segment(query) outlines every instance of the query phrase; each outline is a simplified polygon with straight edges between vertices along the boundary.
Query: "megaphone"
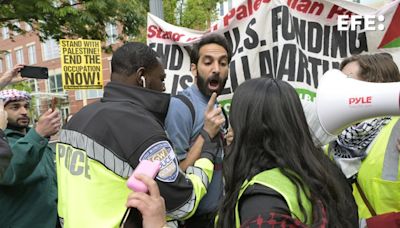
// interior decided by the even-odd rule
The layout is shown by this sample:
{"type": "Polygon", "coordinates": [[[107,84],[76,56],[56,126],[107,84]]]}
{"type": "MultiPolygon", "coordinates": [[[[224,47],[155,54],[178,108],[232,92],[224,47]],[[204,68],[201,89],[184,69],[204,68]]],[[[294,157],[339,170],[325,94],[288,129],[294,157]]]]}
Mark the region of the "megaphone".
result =
{"type": "Polygon", "coordinates": [[[382,116],[393,116],[400,115],[400,82],[380,83],[365,82],[347,77],[345,74],[338,70],[334,69],[326,72],[322,78],[317,89],[316,105],[318,118],[323,130],[330,135],[338,135],[346,128],[355,122],[371,118],[382,116]]]}

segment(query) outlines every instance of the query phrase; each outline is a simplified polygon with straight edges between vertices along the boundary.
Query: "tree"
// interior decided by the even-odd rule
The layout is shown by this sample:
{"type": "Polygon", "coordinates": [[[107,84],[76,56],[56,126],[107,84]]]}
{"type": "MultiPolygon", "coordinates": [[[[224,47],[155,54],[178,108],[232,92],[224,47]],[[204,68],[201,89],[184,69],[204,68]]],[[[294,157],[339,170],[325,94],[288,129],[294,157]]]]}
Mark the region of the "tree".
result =
{"type": "Polygon", "coordinates": [[[212,21],[216,19],[217,17],[216,7],[219,2],[222,2],[222,0],[163,0],[165,20],[169,23],[184,27],[200,30],[205,30],[209,28],[212,21]]]}
{"type": "Polygon", "coordinates": [[[195,29],[202,30],[208,29],[211,25],[211,21],[215,20],[217,17],[216,6],[219,0],[187,0],[184,6],[183,12],[181,20],[181,24],[183,27],[187,27],[195,29]]]}
{"type": "MultiPolygon", "coordinates": [[[[25,28],[19,27],[15,22],[23,21],[29,24],[38,35],[42,41],[49,38],[60,39],[68,37],[73,38],[77,37],[86,39],[107,40],[106,27],[107,23],[118,23],[123,28],[123,34],[130,36],[138,35],[140,27],[145,25],[146,17],[146,12],[148,9],[148,1],[136,0],[33,0],[0,0],[0,27],[6,26],[12,31],[20,33],[26,33],[25,28]]],[[[119,39],[126,39],[122,35],[119,39]]]]}
{"type": "Polygon", "coordinates": [[[179,23],[177,19],[179,10],[179,8],[181,0],[179,0],[179,2],[178,4],[178,0],[163,0],[163,4],[164,18],[165,21],[171,24],[178,25],[179,25],[179,23]]]}

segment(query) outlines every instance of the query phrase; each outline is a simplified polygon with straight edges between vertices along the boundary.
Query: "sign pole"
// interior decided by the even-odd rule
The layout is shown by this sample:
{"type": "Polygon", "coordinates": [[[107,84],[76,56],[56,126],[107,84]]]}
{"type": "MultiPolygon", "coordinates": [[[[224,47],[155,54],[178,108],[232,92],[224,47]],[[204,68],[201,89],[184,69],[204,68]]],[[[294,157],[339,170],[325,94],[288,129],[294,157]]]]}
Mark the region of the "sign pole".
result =
{"type": "Polygon", "coordinates": [[[83,105],[84,108],[87,104],[87,90],[82,90],[83,105]]]}

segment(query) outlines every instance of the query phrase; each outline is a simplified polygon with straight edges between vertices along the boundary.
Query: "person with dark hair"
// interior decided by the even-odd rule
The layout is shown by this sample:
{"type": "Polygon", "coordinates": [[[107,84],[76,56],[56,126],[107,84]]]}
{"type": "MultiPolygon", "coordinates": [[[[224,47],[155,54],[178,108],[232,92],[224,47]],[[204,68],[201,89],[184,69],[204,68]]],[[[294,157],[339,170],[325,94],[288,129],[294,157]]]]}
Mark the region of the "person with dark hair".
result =
{"type": "MultiPolygon", "coordinates": [[[[204,113],[212,93],[221,94],[226,82],[228,78],[229,67],[229,63],[231,59],[231,51],[225,38],[221,35],[213,33],[208,34],[201,38],[199,42],[194,44],[190,54],[191,58],[191,71],[194,77],[194,84],[183,91],[179,95],[172,97],[169,107],[165,123],[167,132],[170,137],[182,170],[186,170],[188,166],[193,165],[196,160],[200,157],[202,151],[206,148],[204,144],[204,137],[202,133],[204,126],[204,113]]],[[[213,227],[214,219],[219,202],[222,195],[223,188],[222,176],[223,138],[223,134],[221,134],[221,128],[227,119],[222,113],[223,109],[215,104],[215,110],[218,117],[218,124],[214,127],[212,132],[207,132],[211,137],[219,146],[216,162],[214,168],[214,175],[206,196],[200,203],[199,207],[195,215],[185,222],[186,227],[194,228],[199,227],[204,228],[213,227]]]]}
{"type": "Polygon", "coordinates": [[[375,53],[377,54],[372,54],[354,55],[343,60],[340,66],[340,70],[347,75],[355,79],[370,82],[398,82],[400,79],[399,70],[391,55],[388,53],[375,53]]]}
{"type": "Polygon", "coordinates": [[[37,227],[52,228],[56,227],[57,221],[57,194],[56,171],[54,162],[55,158],[54,152],[48,145],[49,138],[54,135],[59,131],[61,124],[61,118],[58,110],[47,110],[39,119],[34,128],[29,127],[30,120],[29,111],[31,95],[26,92],[13,89],[0,91],[0,95],[4,102],[4,109],[7,113],[8,119],[7,127],[4,132],[11,148],[12,156],[0,182],[0,223],[2,227],[37,227]]]}
{"type": "MultiPolygon", "coordinates": [[[[358,206],[359,215],[362,223],[367,222],[364,220],[376,215],[384,214],[390,212],[400,212],[400,154],[397,148],[400,129],[400,124],[399,117],[389,116],[385,116],[366,120],[351,126],[344,130],[337,138],[337,139],[329,144],[328,151],[329,155],[333,157],[342,170],[345,175],[353,184],[353,193],[358,206]]],[[[396,64],[393,60],[390,54],[379,53],[377,54],[365,54],[352,56],[342,61],[340,68],[343,73],[354,79],[370,82],[379,82],[383,83],[400,81],[400,73],[396,64]]]]}
{"type": "Polygon", "coordinates": [[[236,89],[232,100],[230,114],[230,121],[233,134],[233,139],[230,150],[224,158],[223,171],[225,182],[225,194],[218,213],[217,227],[344,227],[358,227],[357,209],[350,188],[338,167],[313,143],[299,97],[294,88],[286,82],[268,78],[258,78],[249,80],[243,83],[236,89]]]}
{"type": "MultiPolygon", "coordinates": [[[[59,188],[59,198],[58,211],[65,227],[119,227],[127,210],[125,204],[131,190],[126,187],[126,180],[141,160],[157,160],[161,161],[161,167],[156,179],[160,189],[161,195],[165,200],[168,217],[172,219],[182,219],[193,214],[197,208],[198,203],[207,191],[207,187],[212,178],[214,162],[217,150],[215,144],[209,139],[205,139],[208,150],[202,152],[199,158],[189,172],[184,173],[180,171],[176,157],[163,125],[171,96],[161,92],[165,90],[164,82],[165,76],[164,68],[156,53],[151,48],[144,44],[136,42],[131,42],[125,44],[114,52],[111,64],[112,68],[111,81],[105,86],[103,98],[98,102],[85,106],[66,123],[60,134],[60,141],[57,145],[57,169],[59,188]]],[[[131,209],[124,227],[140,227],[142,223],[140,214],[137,210],[131,209]]],[[[210,132],[214,122],[212,113],[207,119],[206,131],[210,132]]]]}

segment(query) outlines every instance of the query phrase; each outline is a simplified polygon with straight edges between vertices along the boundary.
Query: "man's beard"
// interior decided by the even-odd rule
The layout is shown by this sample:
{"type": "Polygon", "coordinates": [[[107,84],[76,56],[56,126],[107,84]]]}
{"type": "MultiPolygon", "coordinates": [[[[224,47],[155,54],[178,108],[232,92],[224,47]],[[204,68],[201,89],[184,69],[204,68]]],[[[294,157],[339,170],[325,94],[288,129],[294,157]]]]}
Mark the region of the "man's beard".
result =
{"type": "Polygon", "coordinates": [[[205,80],[199,73],[199,71],[197,71],[197,83],[196,83],[201,93],[206,96],[209,97],[211,96],[213,92],[216,92],[218,96],[219,95],[221,94],[223,89],[224,89],[228,77],[227,77],[224,79],[220,78],[219,75],[220,74],[214,74],[205,80]],[[212,90],[207,86],[211,83],[215,84],[218,83],[218,88],[213,90],[212,90]]]}
{"type": "Polygon", "coordinates": [[[25,129],[28,128],[30,121],[29,117],[28,119],[28,123],[26,124],[19,124],[18,121],[20,119],[16,119],[18,120],[14,122],[15,121],[8,121],[7,128],[21,132],[25,129]]]}

